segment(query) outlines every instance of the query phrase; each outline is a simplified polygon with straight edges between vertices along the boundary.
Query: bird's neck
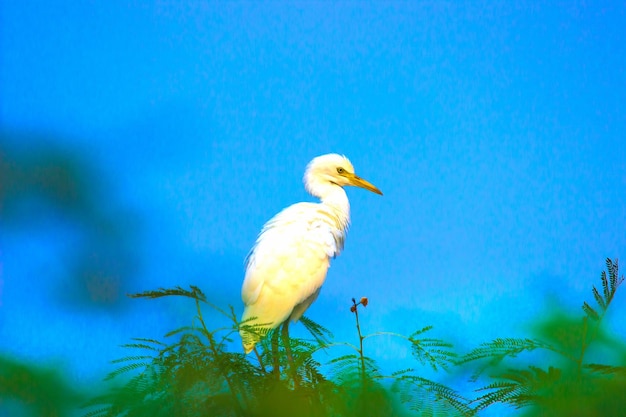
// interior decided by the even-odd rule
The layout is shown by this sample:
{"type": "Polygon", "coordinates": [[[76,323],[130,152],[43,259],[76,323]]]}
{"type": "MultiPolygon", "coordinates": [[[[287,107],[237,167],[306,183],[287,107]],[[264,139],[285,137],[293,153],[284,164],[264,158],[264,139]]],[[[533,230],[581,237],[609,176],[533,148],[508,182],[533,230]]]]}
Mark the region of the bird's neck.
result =
{"type": "Polygon", "coordinates": [[[331,208],[340,219],[342,224],[348,225],[350,221],[350,204],[346,192],[342,187],[335,185],[330,185],[321,198],[322,203],[330,208],[331,208]]]}

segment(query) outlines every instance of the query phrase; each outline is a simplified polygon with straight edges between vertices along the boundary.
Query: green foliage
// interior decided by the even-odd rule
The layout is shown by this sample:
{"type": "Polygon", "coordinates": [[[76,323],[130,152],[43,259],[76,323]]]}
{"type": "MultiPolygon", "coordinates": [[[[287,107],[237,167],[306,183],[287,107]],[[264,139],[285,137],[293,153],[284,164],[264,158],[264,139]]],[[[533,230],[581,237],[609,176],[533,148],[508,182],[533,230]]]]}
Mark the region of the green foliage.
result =
{"type": "Polygon", "coordinates": [[[509,403],[518,408],[531,404],[539,400],[540,397],[539,392],[547,387],[552,386],[560,380],[561,376],[561,372],[558,368],[549,367],[548,372],[534,366],[529,366],[528,370],[522,369],[511,369],[500,375],[497,381],[490,384],[478,390],[488,392],[477,399],[478,405],[478,409],[482,409],[495,402],[509,403]]]}
{"type": "Polygon", "coordinates": [[[104,309],[110,312],[128,302],[123,296],[125,287],[133,284],[138,263],[136,237],[142,222],[137,212],[121,200],[93,161],[63,145],[64,140],[53,136],[30,133],[20,133],[2,126],[0,132],[0,230],[16,232],[23,239],[30,240],[44,232],[51,240],[64,239],[66,235],[58,232],[61,227],[80,239],[80,245],[69,245],[63,249],[51,247],[62,262],[65,273],[58,275],[62,279],[49,295],[55,301],[64,305],[82,309],[104,309]],[[32,230],[38,230],[34,236],[32,230]]]}
{"type": "Polygon", "coordinates": [[[420,338],[416,337],[434,328],[431,326],[427,326],[413,333],[409,338],[409,340],[412,344],[412,351],[413,355],[422,365],[429,364],[435,371],[439,368],[447,369],[450,365],[455,363],[457,355],[454,351],[450,350],[454,347],[452,344],[439,339],[429,338],[420,338]]]}
{"type": "Polygon", "coordinates": [[[392,386],[392,391],[396,392],[400,395],[400,399],[403,403],[407,404],[409,409],[421,416],[451,416],[455,415],[468,416],[475,416],[476,410],[471,407],[468,400],[452,389],[442,384],[417,376],[409,374],[407,371],[399,371],[394,374],[395,380],[392,386]]]}
{"type": "Polygon", "coordinates": [[[541,347],[550,348],[542,342],[537,340],[528,339],[504,338],[505,339],[497,338],[490,342],[483,343],[458,360],[457,364],[462,364],[487,358],[488,360],[484,362],[474,370],[470,380],[475,382],[483,372],[487,368],[496,366],[506,358],[512,358],[525,351],[531,351],[541,347]]]}
{"type": "Polygon", "coordinates": [[[538,337],[521,339],[497,339],[480,345],[459,360],[459,364],[477,363],[471,379],[476,380],[488,370],[493,381],[478,390],[481,395],[473,401],[479,411],[497,402],[524,409],[523,416],[618,416],[626,409],[626,400],[623,394],[626,384],[626,366],[620,365],[589,363],[589,352],[594,349],[605,353],[613,351],[615,357],[624,356],[624,347],[611,339],[602,327],[603,320],[623,279],[618,272],[618,262],[606,259],[607,272],[601,274],[602,293],[594,286],[592,290],[596,308],[585,301],[582,306],[584,317],[577,319],[558,311],[544,318],[535,328],[538,337]],[[521,360],[517,355],[535,350],[541,353],[538,357],[539,364],[521,360]],[[507,367],[502,365],[507,360],[507,367]]]}
{"type": "MultiPolygon", "coordinates": [[[[511,406],[510,414],[525,417],[548,416],[621,416],[626,407],[626,344],[612,337],[605,328],[604,319],[623,280],[619,275],[617,261],[607,260],[607,270],[600,275],[600,285],[592,288],[593,301],[582,304],[583,314],[576,317],[564,311],[552,311],[533,324],[531,336],[520,338],[498,338],[481,344],[463,355],[458,355],[450,343],[432,336],[432,326],[426,326],[408,336],[388,332],[362,333],[359,318],[368,304],[367,298],[352,301],[351,311],[355,317],[358,344],[335,341],[329,330],[305,317],[300,320],[311,336],[306,338],[288,338],[278,329],[265,333],[252,354],[243,355],[238,330],[249,325],[238,322],[233,308],[225,310],[212,304],[198,287],[162,289],[130,295],[135,298],[185,297],[196,306],[196,313],[190,325],[171,330],[163,339],[137,338],[122,346],[128,353],[113,362],[115,367],[105,378],[109,390],[84,402],[85,417],[234,416],[238,417],[405,416],[477,416],[495,404],[511,406]],[[392,336],[407,344],[413,357],[407,368],[386,374],[369,352],[371,340],[382,336],[392,336]],[[449,371],[453,368],[470,371],[469,384],[479,384],[473,399],[442,382],[426,378],[426,372],[449,371]],[[228,325],[206,324],[204,312],[208,307],[228,325]]],[[[22,415],[65,416],[81,398],[56,371],[28,365],[0,357],[0,413],[17,408],[22,415]]]]}
{"type": "Polygon", "coordinates": [[[586,302],[585,301],[582,307],[588,318],[598,322],[602,320],[614,296],[617,289],[624,279],[623,277],[619,277],[618,264],[617,260],[613,261],[610,259],[606,259],[606,264],[608,272],[608,278],[606,272],[602,271],[600,279],[602,284],[603,293],[602,296],[595,286],[593,286],[592,290],[595,300],[599,307],[601,312],[599,313],[586,302]]]}
{"type": "Polygon", "coordinates": [[[367,300],[353,303],[360,345],[335,342],[329,330],[305,317],[300,320],[311,335],[310,339],[291,338],[286,341],[280,338],[278,329],[267,332],[250,355],[244,355],[237,343],[233,349],[230,336],[242,327],[252,331],[254,327],[238,322],[232,309],[228,312],[210,303],[200,289],[192,286],[189,290],[180,287],[143,292],[130,297],[153,299],[170,296],[191,298],[195,304],[197,313],[193,325],[173,330],[166,335],[170,342],[147,339],[136,339],[123,347],[133,352],[112,362],[119,366],[104,379],[123,382],[84,404],[89,410],[84,417],[195,416],[341,416],[431,415],[466,416],[475,414],[465,399],[448,386],[423,378],[410,369],[385,376],[375,360],[364,353],[364,341],[383,334],[397,336],[410,343],[414,356],[420,365],[428,365],[435,370],[448,367],[455,357],[451,344],[435,338],[422,337],[433,328],[427,326],[408,337],[389,333],[361,334],[358,318],[358,308],[367,306],[367,300]],[[203,316],[202,307],[214,309],[231,322],[231,326],[209,330],[203,316]],[[339,347],[349,348],[353,353],[335,356],[322,365],[317,354],[322,350],[328,353],[339,347]]]}
{"type": "Polygon", "coordinates": [[[81,401],[81,394],[71,387],[58,370],[24,363],[4,356],[0,356],[0,414],[3,410],[3,404],[9,399],[23,406],[23,410],[30,412],[32,416],[47,417],[56,417],[67,416],[70,409],[81,401]]]}

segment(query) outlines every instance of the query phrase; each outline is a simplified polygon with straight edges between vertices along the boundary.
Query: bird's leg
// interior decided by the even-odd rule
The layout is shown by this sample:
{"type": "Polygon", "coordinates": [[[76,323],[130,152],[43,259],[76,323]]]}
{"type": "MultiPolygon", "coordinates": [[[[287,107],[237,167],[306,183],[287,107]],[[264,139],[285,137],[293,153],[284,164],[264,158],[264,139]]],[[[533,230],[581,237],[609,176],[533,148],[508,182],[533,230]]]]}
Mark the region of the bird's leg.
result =
{"type": "Polygon", "coordinates": [[[293,379],[296,390],[299,386],[299,380],[295,366],[291,349],[290,344],[289,333],[288,328],[289,324],[289,320],[284,322],[282,329],[282,337],[286,352],[289,366],[289,371],[293,379]]]}
{"type": "Polygon", "coordinates": [[[272,372],[276,378],[276,379],[280,379],[280,370],[279,359],[278,336],[278,331],[275,330],[272,335],[271,345],[272,347],[272,358],[273,370],[272,372]]]}
{"type": "Polygon", "coordinates": [[[261,369],[264,374],[266,373],[266,369],[264,365],[261,357],[256,347],[256,345],[253,349],[259,363],[261,369]]]}

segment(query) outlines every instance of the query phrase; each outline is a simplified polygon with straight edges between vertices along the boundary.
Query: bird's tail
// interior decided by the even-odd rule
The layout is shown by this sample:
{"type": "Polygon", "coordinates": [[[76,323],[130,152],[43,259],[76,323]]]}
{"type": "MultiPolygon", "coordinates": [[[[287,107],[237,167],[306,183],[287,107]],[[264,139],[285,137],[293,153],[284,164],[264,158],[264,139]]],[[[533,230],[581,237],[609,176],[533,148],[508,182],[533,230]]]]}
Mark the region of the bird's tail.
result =
{"type": "Polygon", "coordinates": [[[274,327],[272,323],[259,323],[259,320],[255,317],[250,317],[248,311],[245,311],[238,329],[242,339],[242,343],[245,354],[250,353],[258,342],[274,327]]]}
{"type": "Polygon", "coordinates": [[[253,350],[255,346],[260,340],[261,337],[253,332],[247,330],[242,327],[239,332],[242,339],[242,343],[245,354],[249,354],[253,350]]]}
{"type": "Polygon", "coordinates": [[[277,309],[259,308],[258,304],[246,306],[239,327],[239,332],[242,339],[242,344],[246,354],[252,351],[257,343],[271,330],[277,327],[288,318],[291,311],[283,311],[286,309],[277,309]]]}

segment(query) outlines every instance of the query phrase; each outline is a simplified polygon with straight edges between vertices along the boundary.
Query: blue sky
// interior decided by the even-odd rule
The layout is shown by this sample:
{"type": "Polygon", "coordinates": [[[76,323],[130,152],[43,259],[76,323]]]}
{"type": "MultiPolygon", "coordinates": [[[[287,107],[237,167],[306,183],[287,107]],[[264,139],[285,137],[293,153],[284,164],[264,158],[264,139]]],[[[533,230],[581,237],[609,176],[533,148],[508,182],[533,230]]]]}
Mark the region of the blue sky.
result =
{"type": "MultiPolygon", "coordinates": [[[[89,195],[85,218],[33,198],[16,197],[18,209],[1,222],[0,349],[28,358],[46,357],[72,365],[77,378],[97,379],[109,360],[121,355],[115,347],[133,337],[157,337],[192,317],[183,302],[126,300],[123,294],[165,286],[197,284],[218,304],[242,309],[240,297],[244,258],[265,221],[288,204],[310,199],[302,185],[303,169],[311,158],[331,151],[347,155],[360,175],[383,190],[383,198],[359,189],[349,189],[353,223],[343,254],[333,262],[324,290],[307,315],[331,328],[340,340],[355,339],[349,298],[368,296],[371,303],[363,317],[367,331],[388,330],[411,331],[433,323],[438,334],[469,347],[496,336],[521,335],[520,325],[540,312],[552,293],[576,308],[587,300],[607,257],[624,258],[626,207],[626,106],[626,7],[619,2],[566,2],[557,6],[536,2],[310,2],[287,5],[280,2],[54,2],[25,0],[0,4],[0,114],[4,146],[26,156],[31,150],[50,149],[82,165],[89,195]],[[72,289],[72,269],[66,262],[82,250],[87,228],[91,232],[103,270],[123,271],[110,297],[93,309],[80,308],[82,292],[72,289]],[[116,223],[112,234],[102,232],[103,219],[116,223]],[[68,338],[84,347],[68,356],[68,338]],[[80,357],[90,359],[94,369],[78,367],[80,357]]],[[[383,342],[375,348],[388,358],[407,353],[383,342]]]]}

